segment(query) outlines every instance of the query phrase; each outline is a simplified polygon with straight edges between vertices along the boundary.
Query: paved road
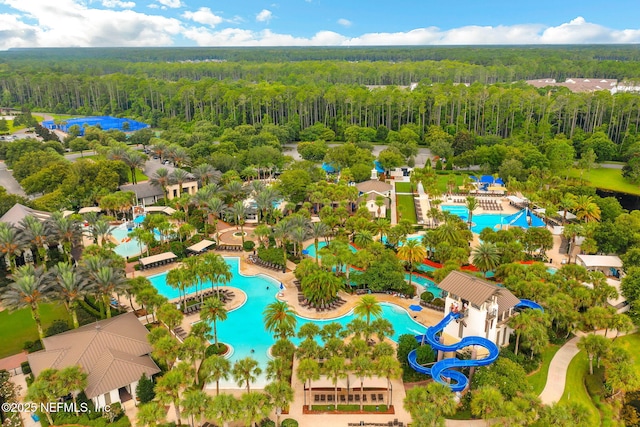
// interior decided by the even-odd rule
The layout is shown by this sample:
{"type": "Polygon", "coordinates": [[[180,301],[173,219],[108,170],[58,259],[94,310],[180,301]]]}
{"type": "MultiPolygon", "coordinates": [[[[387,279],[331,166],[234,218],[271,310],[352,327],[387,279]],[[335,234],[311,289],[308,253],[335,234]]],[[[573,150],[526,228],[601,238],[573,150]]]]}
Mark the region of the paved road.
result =
{"type": "Polygon", "coordinates": [[[4,187],[8,193],[22,196],[26,196],[26,194],[20,185],[17,181],[13,176],[11,171],[7,169],[6,164],[2,161],[0,161],[0,186],[4,187]]]}
{"type": "Polygon", "coordinates": [[[170,164],[166,165],[162,164],[159,159],[154,159],[151,157],[146,163],[144,173],[150,178],[158,169],[162,168],[166,168],[170,173],[176,168],[170,164]]]}

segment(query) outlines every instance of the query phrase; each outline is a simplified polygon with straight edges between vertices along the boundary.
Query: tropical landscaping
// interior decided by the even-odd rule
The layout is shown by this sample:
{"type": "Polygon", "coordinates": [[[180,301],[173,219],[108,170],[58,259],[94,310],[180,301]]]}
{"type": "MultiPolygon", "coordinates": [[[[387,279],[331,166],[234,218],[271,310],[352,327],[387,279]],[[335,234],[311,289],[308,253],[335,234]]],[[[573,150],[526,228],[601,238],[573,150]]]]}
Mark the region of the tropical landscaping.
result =
{"type": "MultiPolygon", "coordinates": [[[[29,126],[35,133],[16,141],[0,141],[0,155],[27,197],[0,190],[0,215],[19,205],[25,214],[17,221],[0,222],[0,319],[1,357],[42,350],[44,338],[132,312],[147,328],[152,362],[161,372],[137,381],[132,417],[116,406],[110,414],[41,413],[42,424],[130,425],[144,426],[182,424],[304,425],[305,418],[352,413],[384,422],[400,417],[417,425],[440,425],[447,417],[508,425],[637,425],[640,366],[635,329],[640,319],[640,215],[596,188],[635,195],[640,172],[636,93],[582,93],[537,89],[522,82],[486,84],[471,75],[472,85],[452,85],[431,60],[393,64],[333,63],[326,80],[307,77],[317,64],[302,60],[285,65],[262,60],[259,77],[254,63],[185,64],[137,62],[129,68],[114,60],[109,78],[72,70],[86,58],[65,62],[47,77],[48,93],[34,100],[18,89],[14,74],[0,77],[8,92],[2,101],[17,111],[6,132],[29,126]],[[459,371],[470,378],[470,387],[457,397],[443,380],[418,373],[407,360],[413,350],[419,366],[433,366],[438,352],[416,340],[414,330],[398,331],[383,315],[382,301],[409,312],[421,328],[431,326],[452,310],[438,287],[452,272],[461,272],[542,308],[514,308],[502,321],[508,333],[493,364],[459,371]],[[261,323],[275,342],[264,364],[255,354],[230,360],[234,345],[221,337],[220,328],[251,294],[233,293],[234,272],[225,256],[239,256],[238,274],[267,274],[281,285],[277,297],[265,302],[261,323]],[[41,126],[30,109],[44,111],[54,107],[58,112],[110,113],[148,121],[154,127],[133,132],[74,127],[62,138],[41,126]],[[553,405],[543,394],[557,355],[574,343],[578,352],[566,369],[566,384],[553,405]],[[86,89],[75,98],[63,96],[66,78],[85,88],[118,89],[118,100],[85,102],[86,89]],[[524,212],[525,223],[475,230],[474,224],[492,214],[502,219],[524,212]],[[155,193],[154,206],[172,208],[161,213],[151,212],[135,191],[121,191],[121,186],[144,184],[155,193]],[[581,264],[577,256],[617,256],[621,265],[600,269],[581,264]],[[141,259],[169,253],[177,261],[146,272],[141,259]],[[410,68],[422,78],[414,91],[399,88],[410,68]],[[170,300],[149,277],[166,272],[166,287],[178,295],[170,300]],[[122,257],[114,250],[127,239],[134,240],[136,252],[122,257]],[[389,82],[371,90],[361,83],[370,79],[389,82]],[[67,157],[67,151],[96,151],[96,155],[67,157]],[[376,191],[379,184],[395,189],[395,197],[376,191]],[[206,240],[212,250],[192,251],[192,246],[206,240]],[[483,188],[478,177],[487,177],[498,189],[483,188]],[[622,170],[597,166],[619,160],[622,170]],[[148,87],[149,100],[130,88],[148,87]],[[357,190],[361,182],[371,185],[371,193],[357,190]],[[344,324],[334,321],[350,313],[354,318],[344,324]],[[115,228],[128,232],[124,239],[114,237],[115,228]],[[301,317],[327,320],[320,326],[301,317]],[[595,102],[600,114],[584,107],[595,102]],[[442,207],[451,204],[463,217],[442,207]],[[74,213],[84,206],[96,212],[74,213]]],[[[20,368],[29,380],[25,398],[37,403],[67,397],[98,409],[85,393],[88,373],[78,366],[43,370],[33,376],[27,364],[20,368]]],[[[22,86],[36,90],[43,83],[38,64],[16,61],[15,73],[22,72],[22,86]]],[[[464,62],[450,62],[458,76],[470,72],[464,62]]],[[[521,63],[496,66],[502,72],[520,70],[521,63]]],[[[467,361],[475,356],[461,349],[456,357],[467,361]]],[[[371,54],[366,49],[353,53],[360,58],[371,54]]],[[[11,382],[0,372],[0,386],[11,382]]],[[[13,388],[5,399],[19,399],[13,388]]]]}

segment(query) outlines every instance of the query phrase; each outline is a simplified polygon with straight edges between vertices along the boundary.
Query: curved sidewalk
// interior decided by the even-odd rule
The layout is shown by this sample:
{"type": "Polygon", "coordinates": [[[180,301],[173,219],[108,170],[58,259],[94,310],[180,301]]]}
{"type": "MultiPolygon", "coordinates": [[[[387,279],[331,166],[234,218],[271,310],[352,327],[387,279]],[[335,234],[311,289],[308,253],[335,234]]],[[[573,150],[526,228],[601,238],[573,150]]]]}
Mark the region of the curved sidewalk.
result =
{"type": "Polygon", "coordinates": [[[564,393],[567,372],[569,365],[574,357],[578,354],[579,350],[576,346],[581,336],[575,336],[561,347],[555,354],[550,363],[545,387],[539,396],[543,404],[550,405],[559,401],[564,393]]]}

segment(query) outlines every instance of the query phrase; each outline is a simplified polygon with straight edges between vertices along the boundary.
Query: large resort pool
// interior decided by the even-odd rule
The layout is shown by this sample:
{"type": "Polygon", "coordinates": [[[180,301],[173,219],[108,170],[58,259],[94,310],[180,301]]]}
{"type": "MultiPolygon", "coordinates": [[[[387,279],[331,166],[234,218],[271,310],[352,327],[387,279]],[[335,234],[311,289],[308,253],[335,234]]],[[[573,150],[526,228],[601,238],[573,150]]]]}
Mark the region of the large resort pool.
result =
{"type": "MultiPolygon", "coordinates": [[[[264,373],[268,359],[268,350],[275,342],[273,336],[265,329],[263,321],[263,312],[266,306],[275,301],[280,283],[268,276],[261,274],[254,276],[243,275],[239,270],[239,258],[233,257],[225,257],[225,261],[230,265],[233,276],[231,282],[227,285],[242,290],[247,296],[246,302],[240,307],[228,313],[228,318],[224,321],[217,323],[218,339],[232,346],[233,354],[229,357],[232,363],[242,358],[250,356],[258,361],[264,373]]],[[[421,334],[425,332],[426,328],[412,319],[408,312],[399,306],[388,304],[383,304],[383,317],[394,325],[395,335],[391,338],[397,341],[398,337],[403,334],[421,334]]],[[[170,299],[179,297],[178,290],[166,285],[166,272],[149,278],[152,284],[158,289],[159,293],[170,299]]],[[[350,322],[354,317],[351,313],[336,319],[324,320],[313,320],[299,317],[297,327],[309,322],[317,323],[320,327],[334,321],[344,325],[350,322]]],[[[267,384],[266,376],[263,374],[252,384],[259,388],[267,384]]],[[[239,388],[233,380],[221,382],[221,387],[228,388],[239,388]]],[[[293,339],[294,344],[298,344],[299,340],[293,339]]]]}
{"type": "MultiPolygon", "coordinates": [[[[472,214],[472,225],[471,229],[473,233],[480,234],[481,231],[486,228],[490,228],[495,231],[499,230],[503,224],[504,219],[509,215],[505,214],[499,214],[484,213],[480,214],[472,214]]],[[[468,221],[469,216],[469,212],[466,207],[457,205],[441,205],[441,210],[456,215],[465,221],[468,221]]]]}

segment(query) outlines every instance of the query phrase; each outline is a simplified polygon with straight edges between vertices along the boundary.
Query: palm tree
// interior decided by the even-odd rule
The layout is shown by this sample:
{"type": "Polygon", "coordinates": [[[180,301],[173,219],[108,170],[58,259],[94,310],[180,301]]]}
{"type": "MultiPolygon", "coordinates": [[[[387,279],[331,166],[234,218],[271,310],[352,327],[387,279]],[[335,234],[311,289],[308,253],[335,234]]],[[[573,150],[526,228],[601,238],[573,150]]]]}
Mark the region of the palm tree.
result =
{"type": "Polygon", "coordinates": [[[373,236],[371,232],[368,230],[364,229],[356,232],[354,236],[354,242],[357,246],[361,248],[365,248],[369,246],[373,241],[373,236]]]}
{"type": "Polygon", "coordinates": [[[163,190],[164,198],[167,201],[168,197],[167,187],[172,183],[172,178],[168,169],[164,168],[158,168],[150,178],[149,182],[153,186],[159,187],[163,190]]]}
{"type": "MultiPolygon", "coordinates": [[[[352,360],[349,368],[355,376],[359,378],[361,387],[360,389],[361,393],[364,392],[364,378],[366,377],[371,378],[373,372],[374,366],[373,362],[369,356],[362,355],[356,357],[352,360]]],[[[363,401],[361,398],[360,403],[360,411],[364,410],[363,409],[363,401]]]]}
{"type": "Polygon", "coordinates": [[[403,244],[398,250],[398,258],[408,263],[409,265],[409,286],[412,286],[413,266],[416,263],[420,263],[425,259],[426,255],[426,248],[417,240],[406,240],[403,244]]]}
{"type": "Polygon", "coordinates": [[[253,426],[263,419],[268,416],[272,409],[272,406],[267,395],[257,392],[249,392],[242,395],[240,399],[239,404],[241,411],[241,419],[246,422],[249,427],[253,426]]]}
{"type": "Polygon", "coordinates": [[[520,338],[522,333],[532,328],[532,326],[537,324],[541,322],[542,320],[536,310],[527,309],[522,311],[516,316],[511,317],[508,322],[509,327],[515,331],[516,335],[516,340],[514,352],[517,356],[519,350],[520,338]]]}
{"type": "Polygon", "coordinates": [[[230,207],[229,214],[235,224],[240,226],[241,236],[243,246],[244,244],[244,228],[243,228],[245,221],[247,210],[243,202],[241,201],[237,201],[230,207]]]}
{"type": "Polygon", "coordinates": [[[465,206],[468,210],[468,223],[470,229],[472,225],[472,223],[473,212],[478,206],[478,200],[474,197],[469,195],[466,199],[465,206]]]}
{"type": "MultiPolygon", "coordinates": [[[[205,210],[208,214],[213,215],[214,219],[214,227],[216,230],[216,241],[219,245],[220,240],[218,227],[217,226],[218,220],[222,218],[224,214],[229,210],[224,202],[224,201],[217,197],[213,197],[207,202],[205,210]]],[[[208,223],[208,219],[207,221],[204,223],[208,223]]]]}
{"type": "Polygon", "coordinates": [[[213,328],[213,332],[214,342],[216,346],[218,346],[217,329],[217,321],[223,321],[227,319],[227,311],[224,304],[220,299],[216,298],[209,298],[202,304],[200,314],[200,320],[208,322],[212,322],[213,328]]]}
{"type": "Polygon", "coordinates": [[[102,298],[102,302],[105,308],[106,316],[107,318],[111,318],[111,311],[110,298],[115,293],[121,293],[128,284],[122,270],[113,267],[109,265],[98,267],[98,270],[94,271],[91,278],[98,295],[102,298]]]}
{"type": "MultiPolygon", "coordinates": [[[[166,284],[173,289],[177,289],[179,292],[179,301],[182,307],[183,305],[183,295],[186,296],[186,288],[192,286],[195,281],[194,273],[193,269],[182,267],[178,267],[180,268],[175,268],[169,271],[166,276],[166,284]]],[[[187,260],[191,260],[195,258],[190,258],[187,260]]]]}
{"type": "Polygon", "coordinates": [[[229,197],[231,203],[235,203],[242,200],[246,197],[246,190],[243,185],[242,181],[232,181],[224,186],[225,191],[229,197]]]}
{"type": "Polygon", "coordinates": [[[197,375],[198,369],[198,361],[204,359],[205,353],[207,346],[203,340],[193,335],[189,335],[184,340],[180,347],[179,356],[181,360],[190,361],[193,363],[194,372],[196,372],[195,379],[195,384],[199,385],[199,376],[197,375]]]}
{"type": "Polygon", "coordinates": [[[50,219],[53,232],[56,239],[61,243],[64,250],[67,255],[69,263],[72,261],[72,256],[71,252],[74,244],[82,240],[82,231],[78,222],[67,217],[64,217],[61,212],[54,212],[50,219]]]}
{"type": "Polygon", "coordinates": [[[105,241],[111,236],[113,231],[116,227],[112,226],[106,221],[102,220],[98,220],[93,224],[92,229],[92,233],[95,237],[95,239],[99,246],[104,246],[105,241]]]}
{"type": "Polygon", "coordinates": [[[600,357],[606,354],[610,348],[610,341],[603,336],[595,334],[589,334],[580,338],[577,344],[578,348],[586,352],[589,360],[589,374],[593,376],[593,362],[594,356],[598,361],[598,366],[600,357]]]}
{"type": "Polygon", "coordinates": [[[473,393],[471,401],[471,411],[473,415],[480,416],[486,421],[487,425],[489,425],[489,419],[496,416],[504,404],[504,398],[497,388],[490,386],[485,386],[478,389],[473,393]]]}
{"type": "Polygon", "coordinates": [[[188,370],[179,365],[178,367],[170,370],[157,381],[155,388],[156,395],[161,403],[165,404],[172,403],[174,404],[177,425],[181,425],[180,399],[180,395],[182,391],[187,385],[188,382],[187,377],[188,370]]]}
{"type": "Polygon", "coordinates": [[[334,356],[325,362],[324,367],[325,374],[329,377],[334,385],[335,389],[335,408],[337,411],[338,399],[338,380],[347,377],[347,370],[345,360],[343,357],[338,356],[334,356]]]}
{"type": "Polygon", "coordinates": [[[216,381],[216,396],[219,396],[219,382],[223,379],[228,380],[231,367],[230,361],[222,356],[212,355],[204,360],[201,365],[200,370],[203,374],[203,385],[210,381],[216,381]]]}
{"type": "Polygon", "coordinates": [[[290,384],[284,381],[277,381],[269,384],[264,389],[272,405],[276,406],[276,427],[280,427],[280,415],[283,409],[289,406],[289,405],[293,400],[294,396],[294,392],[290,384]]]}
{"type": "Polygon", "coordinates": [[[262,374],[262,370],[260,369],[256,360],[250,357],[246,357],[235,362],[233,367],[232,374],[235,380],[238,384],[238,386],[242,386],[243,382],[246,386],[247,392],[250,393],[250,382],[255,381],[258,375],[262,374]]]}
{"type": "Polygon", "coordinates": [[[566,218],[569,211],[574,209],[576,205],[576,196],[571,193],[564,193],[562,197],[559,201],[558,207],[563,210],[562,225],[566,225],[566,218]]]}
{"type": "Polygon", "coordinates": [[[210,252],[196,258],[201,261],[201,265],[198,269],[198,274],[205,279],[211,281],[212,291],[216,286],[218,298],[220,298],[219,289],[220,284],[226,284],[230,282],[232,278],[231,268],[229,264],[227,264],[223,257],[212,252],[210,252]]]}
{"type": "Polygon", "coordinates": [[[404,402],[404,407],[411,415],[414,422],[423,425],[429,425],[434,427],[442,425],[444,420],[444,415],[451,415],[455,412],[457,405],[454,395],[447,386],[433,381],[426,386],[419,386],[408,390],[404,402]]]}
{"type": "Polygon", "coordinates": [[[207,185],[211,182],[216,182],[220,177],[221,173],[212,166],[208,164],[204,163],[192,168],[192,172],[194,176],[200,183],[202,188],[207,185]]]}
{"type": "Polygon", "coordinates": [[[214,420],[218,423],[222,423],[223,427],[228,427],[228,423],[238,418],[238,415],[240,411],[240,405],[238,400],[233,395],[225,394],[214,396],[211,406],[205,410],[205,416],[214,420]]]}
{"type": "Polygon", "coordinates": [[[601,214],[600,208],[594,201],[592,196],[585,195],[581,195],[576,198],[574,209],[576,210],[576,216],[579,220],[583,220],[585,222],[599,221],[601,214]]]}
{"type": "Polygon", "coordinates": [[[7,265],[11,271],[14,271],[16,266],[15,261],[16,257],[22,254],[23,250],[27,248],[27,242],[26,242],[23,234],[19,232],[17,228],[7,223],[0,223],[0,254],[4,255],[7,265]]]}
{"type": "Polygon", "coordinates": [[[76,416],[79,415],[78,411],[77,398],[78,394],[84,390],[87,386],[87,375],[79,365],[72,365],[63,369],[58,372],[58,377],[64,389],[63,394],[66,395],[71,394],[74,404],[76,416]]]}
{"type": "MultiPolygon", "coordinates": [[[[309,402],[311,402],[311,380],[318,380],[320,376],[320,367],[317,361],[311,358],[305,358],[307,357],[301,359],[298,365],[296,373],[299,379],[304,383],[308,381],[309,397],[309,402]]],[[[306,405],[306,392],[304,395],[304,405],[306,405]]],[[[316,343],[312,339],[310,342],[316,343]]]]}
{"type": "Polygon", "coordinates": [[[137,425],[144,427],[156,427],[160,425],[165,423],[166,419],[166,414],[164,408],[160,403],[155,401],[150,402],[146,403],[139,406],[136,418],[137,425]]]}
{"type": "Polygon", "coordinates": [[[376,232],[379,236],[379,240],[382,241],[383,237],[390,231],[391,227],[390,222],[388,219],[384,218],[379,218],[375,220],[373,224],[376,232]]]}
{"type": "Polygon", "coordinates": [[[371,295],[363,295],[360,299],[356,304],[353,310],[354,314],[359,317],[366,319],[367,326],[371,324],[371,317],[377,318],[383,315],[382,307],[375,296],[371,295]]]}
{"type": "Polygon", "coordinates": [[[482,241],[472,252],[472,259],[475,266],[482,271],[485,277],[488,271],[496,270],[500,262],[500,249],[494,243],[482,241]]]}
{"type": "Polygon", "coordinates": [[[381,209],[385,204],[385,199],[384,197],[379,195],[380,196],[376,196],[374,203],[377,208],[376,214],[376,218],[379,219],[381,214],[381,209]]]}
{"type": "Polygon", "coordinates": [[[22,229],[22,234],[25,240],[32,246],[36,247],[40,261],[46,264],[48,257],[48,245],[51,235],[51,231],[48,223],[41,221],[29,214],[20,221],[20,226],[22,229]]]}
{"type": "Polygon", "coordinates": [[[267,213],[273,209],[273,205],[281,196],[279,192],[275,189],[271,187],[268,187],[263,190],[257,193],[254,198],[259,214],[259,223],[266,217],[267,213]]]}
{"type": "Polygon", "coordinates": [[[181,403],[184,413],[187,417],[191,417],[194,426],[199,425],[201,421],[206,409],[210,406],[212,401],[211,397],[201,390],[197,389],[192,389],[185,392],[181,403]]]}
{"type": "MultiPolygon", "coordinates": [[[[55,401],[60,397],[52,393],[50,385],[45,381],[40,381],[37,379],[28,387],[25,399],[27,401],[33,402],[39,406],[45,408],[45,413],[50,425],[55,425],[49,410],[46,409],[48,404],[55,401]]],[[[44,370],[41,375],[45,372],[44,370]]]]}
{"type": "Polygon", "coordinates": [[[51,287],[43,272],[42,266],[35,268],[29,264],[18,268],[13,276],[14,281],[7,286],[2,293],[2,305],[10,310],[17,310],[25,307],[29,307],[38,330],[41,341],[44,337],[39,310],[39,304],[48,300],[50,295],[51,287]]]}
{"type": "Polygon", "coordinates": [[[77,306],[79,302],[94,291],[92,283],[77,273],[72,265],[64,262],[59,262],[54,268],[53,275],[57,286],[53,289],[64,302],[73,322],[74,328],[78,328],[79,324],[77,316],[77,306]]]}
{"type": "Polygon", "coordinates": [[[302,291],[305,297],[316,306],[320,304],[327,303],[334,298],[344,285],[343,279],[335,276],[332,272],[321,270],[304,277],[301,283],[302,291]]]}
{"type": "Polygon", "coordinates": [[[297,322],[296,312],[284,301],[275,301],[264,308],[263,315],[264,323],[267,330],[281,339],[285,339],[295,334],[295,329],[297,322]]]}
{"type": "Polygon", "coordinates": [[[137,151],[133,150],[128,150],[125,154],[122,160],[130,169],[131,175],[131,181],[133,184],[137,184],[137,180],[136,171],[138,169],[143,170],[146,160],[146,156],[137,151]]]}
{"type": "Polygon", "coordinates": [[[374,372],[383,377],[387,378],[387,404],[391,405],[392,401],[391,388],[391,378],[399,378],[402,374],[402,368],[397,358],[391,355],[387,356],[382,356],[376,360],[376,364],[374,368],[374,372]]]}

